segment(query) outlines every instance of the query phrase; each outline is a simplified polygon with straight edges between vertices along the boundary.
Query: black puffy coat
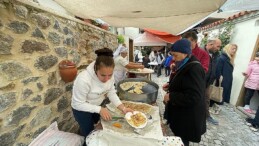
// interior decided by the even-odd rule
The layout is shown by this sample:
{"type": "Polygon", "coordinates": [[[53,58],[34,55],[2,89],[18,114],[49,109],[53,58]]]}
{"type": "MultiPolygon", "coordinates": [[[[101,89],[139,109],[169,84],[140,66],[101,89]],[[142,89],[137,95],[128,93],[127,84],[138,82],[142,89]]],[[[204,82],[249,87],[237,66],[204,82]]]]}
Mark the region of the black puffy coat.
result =
{"type": "Polygon", "coordinates": [[[166,106],[164,115],[168,122],[173,133],[177,136],[181,137],[182,139],[194,142],[200,142],[202,133],[203,135],[206,131],[206,125],[205,102],[204,96],[205,92],[205,74],[204,70],[201,65],[193,55],[182,68],[176,72],[176,75],[170,80],[169,85],[169,100],[166,106]]]}
{"type": "Polygon", "coordinates": [[[208,72],[206,74],[206,87],[208,87],[208,86],[213,84],[216,78],[216,74],[215,76],[216,70],[217,58],[219,57],[219,53],[217,52],[215,53],[213,53],[211,57],[210,55],[210,60],[208,72]]]}

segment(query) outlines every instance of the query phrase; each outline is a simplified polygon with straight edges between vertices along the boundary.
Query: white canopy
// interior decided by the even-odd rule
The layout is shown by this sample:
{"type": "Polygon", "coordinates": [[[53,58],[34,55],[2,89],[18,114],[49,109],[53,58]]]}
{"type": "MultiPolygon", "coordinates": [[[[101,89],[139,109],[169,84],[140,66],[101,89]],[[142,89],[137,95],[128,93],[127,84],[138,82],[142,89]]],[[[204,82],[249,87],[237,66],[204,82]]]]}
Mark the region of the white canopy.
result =
{"type": "Polygon", "coordinates": [[[134,39],[133,44],[134,42],[134,46],[166,46],[167,44],[166,42],[159,38],[147,32],[145,32],[139,36],[138,37],[134,39]]]}
{"type": "Polygon", "coordinates": [[[110,24],[112,26],[123,27],[127,27],[148,28],[166,32],[176,35],[194,26],[205,19],[208,15],[216,11],[223,5],[226,0],[54,0],[58,3],[71,13],[77,16],[84,18],[96,19],[99,18],[110,24]]]}

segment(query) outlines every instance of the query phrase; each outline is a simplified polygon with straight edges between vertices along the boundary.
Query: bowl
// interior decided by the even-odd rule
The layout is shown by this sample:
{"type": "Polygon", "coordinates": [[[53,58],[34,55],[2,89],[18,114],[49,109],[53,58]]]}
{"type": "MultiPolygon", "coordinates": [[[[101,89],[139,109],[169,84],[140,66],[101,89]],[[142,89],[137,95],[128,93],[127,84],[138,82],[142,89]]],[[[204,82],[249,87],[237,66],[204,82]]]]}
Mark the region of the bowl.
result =
{"type": "Polygon", "coordinates": [[[141,112],[137,111],[132,112],[134,113],[130,112],[129,112],[125,114],[125,118],[128,124],[134,128],[138,129],[139,128],[144,128],[147,124],[148,119],[147,118],[145,114],[141,112]]]}

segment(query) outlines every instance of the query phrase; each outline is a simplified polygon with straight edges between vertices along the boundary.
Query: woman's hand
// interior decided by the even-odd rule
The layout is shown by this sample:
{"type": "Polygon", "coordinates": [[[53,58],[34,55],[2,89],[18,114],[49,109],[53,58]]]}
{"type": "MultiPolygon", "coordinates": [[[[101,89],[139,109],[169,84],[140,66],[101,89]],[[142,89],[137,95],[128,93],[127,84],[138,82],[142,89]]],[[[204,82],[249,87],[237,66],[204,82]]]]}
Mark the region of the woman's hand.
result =
{"type": "Polygon", "coordinates": [[[163,99],[164,104],[167,104],[170,98],[169,97],[169,93],[167,93],[164,97],[164,101],[163,99]]]}
{"type": "Polygon", "coordinates": [[[117,108],[123,112],[125,114],[128,112],[133,112],[133,110],[124,106],[123,104],[120,104],[117,108]]]}
{"type": "Polygon", "coordinates": [[[170,69],[173,70],[175,66],[175,63],[173,63],[170,65],[170,69]]]}
{"type": "Polygon", "coordinates": [[[107,108],[103,108],[103,106],[100,111],[100,115],[103,119],[107,121],[112,119],[112,118],[107,108]]]}
{"type": "Polygon", "coordinates": [[[133,114],[133,110],[129,108],[126,108],[126,106],[122,112],[125,114],[129,112],[132,112],[133,114]]]}
{"type": "Polygon", "coordinates": [[[169,85],[169,83],[167,83],[162,86],[162,87],[164,91],[168,91],[169,85]]]}

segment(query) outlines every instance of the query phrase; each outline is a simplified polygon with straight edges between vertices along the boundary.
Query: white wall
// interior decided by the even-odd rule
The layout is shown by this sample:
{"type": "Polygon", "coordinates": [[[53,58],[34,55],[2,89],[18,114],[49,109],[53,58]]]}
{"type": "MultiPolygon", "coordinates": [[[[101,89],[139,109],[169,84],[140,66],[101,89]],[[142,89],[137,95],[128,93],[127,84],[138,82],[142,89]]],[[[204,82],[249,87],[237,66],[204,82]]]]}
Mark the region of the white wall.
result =
{"type": "Polygon", "coordinates": [[[236,104],[242,85],[244,81],[244,78],[242,74],[247,68],[249,62],[252,55],[253,50],[255,46],[256,42],[259,32],[259,26],[255,26],[255,21],[259,19],[259,17],[257,17],[257,18],[246,21],[245,22],[237,23],[234,28],[234,34],[231,43],[234,43],[238,45],[238,49],[237,54],[235,61],[235,66],[233,74],[233,81],[231,97],[230,103],[234,105],[236,104]]]}
{"type": "Polygon", "coordinates": [[[125,35],[125,33],[124,28],[117,28],[118,35],[125,35]]]}
{"type": "Polygon", "coordinates": [[[117,28],[118,34],[121,34],[125,36],[129,37],[129,38],[134,40],[137,36],[138,38],[140,31],[139,33],[139,28],[129,27],[126,27],[122,28],[117,28]]]}
{"type": "Polygon", "coordinates": [[[132,39],[134,39],[139,36],[139,28],[130,27],[126,27],[125,30],[125,35],[132,39]]]}

